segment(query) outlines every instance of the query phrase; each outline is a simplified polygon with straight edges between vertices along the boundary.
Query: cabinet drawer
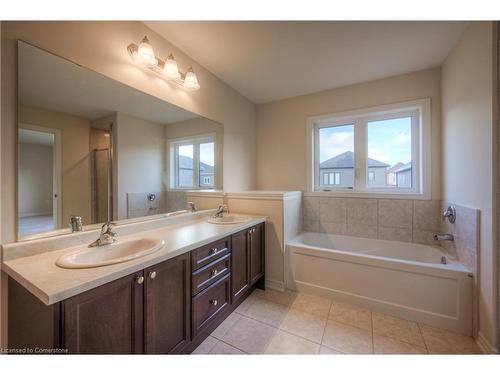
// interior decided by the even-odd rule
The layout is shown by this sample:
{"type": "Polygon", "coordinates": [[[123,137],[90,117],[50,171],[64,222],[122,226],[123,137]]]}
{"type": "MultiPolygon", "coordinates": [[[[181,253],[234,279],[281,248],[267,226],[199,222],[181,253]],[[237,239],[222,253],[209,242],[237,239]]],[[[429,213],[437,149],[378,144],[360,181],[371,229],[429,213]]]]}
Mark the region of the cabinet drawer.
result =
{"type": "Polygon", "coordinates": [[[229,253],[230,251],[230,237],[223,239],[204,246],[192,251],[191,254],[191,263],[193,271],[198,269],[229,253]]]}
{"type": "Polygon", "coordinates": [[[211,285],[218,280],[222,278],[227,275],[230,271],[231,264],[230,261],[231,254],[229,253],[224,256],[216,260],[202,268],[192,273],[192,296],[211,285]]]}
{"type": "Polygon", "coordinates": [[[194,337],[210,323],[215,319],[229,306],[230,296],[230,274],[228,274],[208,288],[204,290],[194,297],[192,301],[192,337],[194,337]]]}

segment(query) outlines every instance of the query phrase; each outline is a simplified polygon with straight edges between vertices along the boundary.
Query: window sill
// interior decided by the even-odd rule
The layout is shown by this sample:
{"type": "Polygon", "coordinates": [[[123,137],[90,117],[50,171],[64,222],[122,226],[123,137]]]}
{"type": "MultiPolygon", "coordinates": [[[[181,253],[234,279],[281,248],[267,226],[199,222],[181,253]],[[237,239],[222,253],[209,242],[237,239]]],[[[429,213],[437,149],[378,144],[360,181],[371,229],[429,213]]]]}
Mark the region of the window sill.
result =
{"type": "Polygon", "coordinates": [[[304,196],[309,197],[331,197],[354,198],[362,198],[385,199],[397,199],[420,200],[431,200],[431,197],[429,193],[417,193],[413,192],[409,193],[399,192],[387,192],[377,191],[371,192],[361,191],[344,190],[340,191],[310,191],[305,193],[304,196]]]}

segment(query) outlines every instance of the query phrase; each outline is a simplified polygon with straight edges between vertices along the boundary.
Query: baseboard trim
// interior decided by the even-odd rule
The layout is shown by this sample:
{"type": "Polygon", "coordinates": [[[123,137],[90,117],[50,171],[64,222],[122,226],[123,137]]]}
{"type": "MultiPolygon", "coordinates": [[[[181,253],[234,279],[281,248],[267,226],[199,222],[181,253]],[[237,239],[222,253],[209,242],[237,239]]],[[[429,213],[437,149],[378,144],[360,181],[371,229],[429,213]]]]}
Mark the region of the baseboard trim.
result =
{"type": "Polygon", "coordinates": [[[266,288],[268,288],[274,290],[281,291],[281,292],[285,291],[284,282],[276,280],[268,279],[266,279],[265,282],[266,288]]]}
{"type": "Polygon", "coordinates": [[[479,332],[477,338],[475,339],[476,343],[485,354],[498,354],[498,349],[490,345],[490,344],[484,337],[481,332],[479,332]]]}

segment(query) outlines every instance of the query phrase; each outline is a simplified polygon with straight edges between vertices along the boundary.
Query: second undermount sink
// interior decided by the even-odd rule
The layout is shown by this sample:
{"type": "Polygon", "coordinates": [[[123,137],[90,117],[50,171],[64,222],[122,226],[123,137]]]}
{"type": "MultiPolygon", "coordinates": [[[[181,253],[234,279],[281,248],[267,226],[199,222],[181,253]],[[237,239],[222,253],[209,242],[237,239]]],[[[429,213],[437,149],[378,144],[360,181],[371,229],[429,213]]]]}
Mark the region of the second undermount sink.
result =
{"type": "Polygon", "coordinates": [[[252,219],[251,218],[241,215],[226,214],[220,217],[210,217],[208,220],[209,223],[216,224],[232,224],[243,223],[248,221],[252,219]]]}
{"type": "Polygon", "coordinates": [[[119,240],[113,244],[89,248],[87,245],[81,246],[70,252],[61,256],[56,262],[59,267],[76,269],[79,268],[91,268],[125,262],[148,255],[162,248],[165,244],[164,240],[151,238],[135,238],[121,241],[119,240]]]}

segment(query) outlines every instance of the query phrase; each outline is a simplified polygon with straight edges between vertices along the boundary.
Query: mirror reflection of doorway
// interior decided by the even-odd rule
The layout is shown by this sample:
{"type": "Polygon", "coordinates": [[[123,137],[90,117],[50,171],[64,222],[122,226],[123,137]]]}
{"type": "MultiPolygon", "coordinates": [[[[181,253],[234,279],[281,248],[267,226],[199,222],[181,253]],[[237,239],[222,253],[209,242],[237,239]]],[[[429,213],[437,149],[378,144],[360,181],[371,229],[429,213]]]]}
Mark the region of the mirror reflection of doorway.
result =
{"type": "Polygon", "coordinates": [[[57,150],[58,134],[57,130],[28,125],[19,129],[19,176],[18,233],[19,237],[23,237],[57,229],[59,221],[58,209],[60,198],[58,193],[59,181],[58,154],[57,150]]]}

